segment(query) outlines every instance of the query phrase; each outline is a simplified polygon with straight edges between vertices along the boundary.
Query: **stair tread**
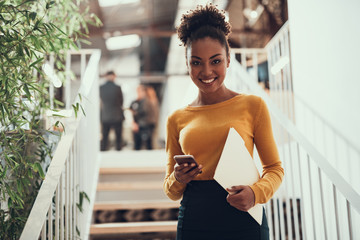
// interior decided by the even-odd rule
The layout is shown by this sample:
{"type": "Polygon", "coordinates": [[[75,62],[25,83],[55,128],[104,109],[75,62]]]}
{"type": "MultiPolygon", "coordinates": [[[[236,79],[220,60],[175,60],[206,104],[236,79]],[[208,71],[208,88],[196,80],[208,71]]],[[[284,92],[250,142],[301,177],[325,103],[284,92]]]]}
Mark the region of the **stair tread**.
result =
{"type": "Polygon", "coordinates": [[[137,174],[156,173],[165,173],[165,167],[159,166],[157,167],[104,167],[100,168],[99,173],[100,175],[125,174],[137,174]]]}
{"type": "Polygon", "coordinates": [[[158,221],[136,222],[113,223],[92,224],[90,230],[91,235],[113,234],[122,233],[128,233],[151,232],[171,232],[176,231],[177,221],[158,221]]]}
{"type": "Polygon", "coordinates": [[[102,182],[98,183],[97,187],[97,191],[108,191],[127,190],[153,190],[162,189],[163,187],[163,182],[161,181],[133,182],[127,182],[121,181],[123,182],[102,182]]]}
{"type": "Polygon", "coordinates": [[[93,210],[113,210],[132,209],[161,209],[172,208],[176,208],[180,206],[180,202],[178,201],[164,200],[134,200],[130,201],[113,201],[95,202],[93,210]]]}

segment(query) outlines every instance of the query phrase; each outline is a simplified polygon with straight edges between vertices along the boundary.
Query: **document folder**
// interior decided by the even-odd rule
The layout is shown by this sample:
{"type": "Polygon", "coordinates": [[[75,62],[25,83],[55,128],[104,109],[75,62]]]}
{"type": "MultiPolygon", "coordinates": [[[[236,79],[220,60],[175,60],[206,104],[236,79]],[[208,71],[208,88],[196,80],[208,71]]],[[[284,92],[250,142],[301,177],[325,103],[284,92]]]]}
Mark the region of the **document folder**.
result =
{"type": "MultiPolygon", "coordinates": [[[[244,141],[234,128],[230,128],[226,142],[221,156],[215,172],[214,178],[224,189],[229,188],[236,185],[251,185],[256,182],[260,178],[259,173],[253,160],[245,145],[244,141]]],[[[262,222],[263,206],[260,204],[256,204],[256,205],[247,211],[261,226],[262,222]]]]}

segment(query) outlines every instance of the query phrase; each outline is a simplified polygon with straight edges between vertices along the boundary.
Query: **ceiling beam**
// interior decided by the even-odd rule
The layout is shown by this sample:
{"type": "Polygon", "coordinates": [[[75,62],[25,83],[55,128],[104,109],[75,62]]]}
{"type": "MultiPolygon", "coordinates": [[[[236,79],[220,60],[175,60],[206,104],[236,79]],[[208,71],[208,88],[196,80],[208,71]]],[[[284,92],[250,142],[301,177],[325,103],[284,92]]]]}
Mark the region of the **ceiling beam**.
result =
{"type": "Polygon", "coordinates": [[[102,35],[105,33],[110,33],[111,36],[125,35],[136,34],[140,36],[161,37],[170,37],[175,34],[176,34],[176,31],[174,30],[161,30],[141,29],[131,29],[127,30],[115,29],[98,29],[98,31],[93,31],[91,32],[91,36],[97,36],[102,35]]]}
{"type": "MultiPolygon", "coordinates": [[[[99,29],[99,31],[92,32],[91,36],[94,36],[103,35],[104,32],[109,33],[112,35],[125,35],[136,34],[140,36],[161,37],[170,37],[176,34],[176,30],[167,30],[147,29],[132,29],[126,30],[112,29],[114,30],[99,29]]],[[[266,30],[265,29],[260,31],[258,30],[250,30],[236,29],[232,29],[231,35],[241,35],[245,34],[245,35],[249,34],[258,35],[266,34],[270,34],[270,31],[266,30]]]]}

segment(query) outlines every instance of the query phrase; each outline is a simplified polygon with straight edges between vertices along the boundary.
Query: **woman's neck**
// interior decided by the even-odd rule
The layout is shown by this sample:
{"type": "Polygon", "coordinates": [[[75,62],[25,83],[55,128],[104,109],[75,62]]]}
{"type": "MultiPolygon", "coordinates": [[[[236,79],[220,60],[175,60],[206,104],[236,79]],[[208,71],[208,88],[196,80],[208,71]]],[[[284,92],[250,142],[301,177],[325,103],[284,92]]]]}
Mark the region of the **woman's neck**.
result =
{"type": "Polygon", "coordinates": [[[197,106],[210,105],[222,102],[230,99],[239,94],[235,92],[226,88],[222,90],[212,93],[207,93],[199,92],[197,98],[189,105],[192,106],[197,106]]]}

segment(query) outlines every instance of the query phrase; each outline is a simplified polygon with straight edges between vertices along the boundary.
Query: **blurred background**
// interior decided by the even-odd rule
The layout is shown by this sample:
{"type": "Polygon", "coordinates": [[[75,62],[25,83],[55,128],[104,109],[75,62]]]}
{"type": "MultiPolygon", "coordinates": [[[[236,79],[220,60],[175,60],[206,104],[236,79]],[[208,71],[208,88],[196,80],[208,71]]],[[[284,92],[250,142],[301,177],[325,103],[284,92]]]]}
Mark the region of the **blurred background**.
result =
{"type": "MultiPolygon", "coordinates": [[[[62,88],[50,85],[49,92],[65,103],[65,108],[71,111],[71,102],[78,103],[78,89],[87,101],[82,101],[87,115],[75,121],[71,145],[63,142],[70,141],[67,137],[61,140],[55,154],[59,154],[63,165],[54,166],[60,169],[67,169],[53,189],[62,186],[61,200],[66,198],[66,211],[78,212],[67,203],[68,197],[75,188],[75,196],[80,190],[88,193],[90,201],[85,203],[84,214],[78,216],[84,239],[137,239],[170,240],[175,238],[179,201],[169,201],[162,188],[167,158],[165,151],[165,124],[167,116],[175,110],[190,103],[197,96],[197,89],[189,78],[185,62],[184,49],[177,38],[176,30],[182,14],[197,6],[212,3],[224,11],[232,26],[232,32],[229,38],[231,48],[231,61],[225,81],[228,88],[241,93],[258,95],[264,99],[271,115],[274,134],[285,172],[284,180],[280,188],[269,202],[264,205],[268,217],[271,239],[360,239],[360,196],[360,140],[360,114],[358,110],[360,102],[359,59],[360,53],[359,0],[336,1],[320,0],[206,0],[89,0],[87,7],[101,19],[102,27],[89,27],[88,45],[82,42],[80,51],[69,52],[66,62],[66,70],[72,70],[76,76],[65,81],[62,88]],[[111,130],[109,147],[100,152],[100,143],[103,138],[99,112],[100,108],[99,89],[108,81],[108,71],[114,71],[114,82],[121,87],[125,119],[123,123],[123,144],[118,152],[115,133],[111,130]],[[144,143],[138,151],[134,151],[135,143],[133,134],[135,101],[142,93],[138,90],[140,85],[154,93],[152,98],[158,107],[151,150],[144,143]],[[75,179],[74,184],[79,187],[70,186],[65,178],[75,179]],[[73,172],[69,170],[69,163],[76,166],[73,172]]],[[[255,150],[254,161],[261,174],[262,168],[260,160],[255,150]]],[[[46,233],[46,221],[52,221],[51,214],[44,213],[43,219],[46,233]]],[[[48,194],[47,201],[51,211],[53,191],[48,194]]],[[[34,214],[43,208],[40,199],[34,214]]],[[[60,228],[68,221],[60,216],[60,228]]],[[[36,225],[38,220],[35,216],[31,221],[36,225]]]]}
{"type": "MultiPolygon", "coordinates": [[[[124,98],[125,117],[123,133],[125,148],[133,148],[133,141],[131,132],[132,114],[128,109],[132,101],[136,99],[136,88],[140,83],[151,87],[155,90],[161,110],[159,121],[163,127],[167,113],[177,108],[178,105],[172,106],[172,100],[168,98],[164,104],[163,100],[167,84],[177,77],[184,78],[187,74],[184,55],[184,50],[177,38],[176,31],[181,15],[198,4],[204,4],[211,2],[226,11],[226,15],[232,26],[232,32],[229,38],[230,46],[236,48],[263,48],[287,20],[287,0],[240,0],[191,1],[183,0],[90,0],[90,11],[96,14],[103,23],[103,27],[89,27],[89,39],[90,45],[82,44],[82,48],[90,48],[101,49],[100,75],[104,76],[107,71],[113,70],[116,74],[116,83],[121,86],[124,98]]],[[[155,128],[154,148],[164,148],[164,129],[155,128]]],[[[268,80],[266,59],[260,59],[259,68],[259,80],[265,84],[268,80]]],[[[178,99],[180,105],[184,100],[189,102],[194,95],[190,95],[186,100],[178,99]]],[[[176,92],[168,92],[167,94],[175,98],[176,92]]],[[[102,77],[100,84],[104,82],[106,78],[102,77]]],[[[109,138],[115,138],[112,131],[109,138]]],[[[183,81],[191,82],[189,78],[183,81]]]]}

